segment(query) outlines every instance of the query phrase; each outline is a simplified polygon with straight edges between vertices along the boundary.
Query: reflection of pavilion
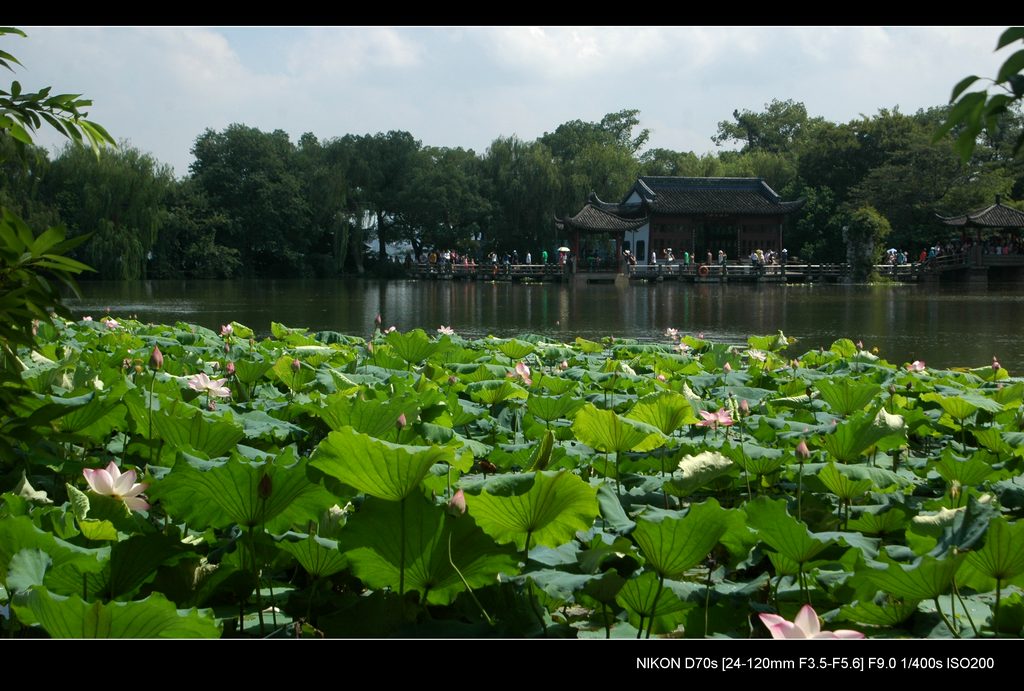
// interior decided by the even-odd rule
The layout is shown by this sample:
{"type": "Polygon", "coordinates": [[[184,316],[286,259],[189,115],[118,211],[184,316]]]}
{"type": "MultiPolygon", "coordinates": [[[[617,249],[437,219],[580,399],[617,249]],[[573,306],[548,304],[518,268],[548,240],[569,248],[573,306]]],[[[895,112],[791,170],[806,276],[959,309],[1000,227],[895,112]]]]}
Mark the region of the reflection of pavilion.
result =
{"type": "Polygon", "coordinates": [[[665,248],[672,248],[678,263],[686,251],[698,262],[704,262],[709,251],[717,260],[718,250],[724,250],[730,259],[744,258],[756,249],[782,251],[782,224],[787,214],[800,208],[806,200],[784,201],[761,178],[697,178],[649,176],[639,178],[620,203],[606,203],[592,194],[583,209],[574,216],[556,220],[556,226],[570,235],[569,243],[582,266],[590,256],[616,258],[611,266],[621,266],[622,249],[629,249],[641,264],[648,263],[651,251],[656,252],[661,262],[665,248]]]}

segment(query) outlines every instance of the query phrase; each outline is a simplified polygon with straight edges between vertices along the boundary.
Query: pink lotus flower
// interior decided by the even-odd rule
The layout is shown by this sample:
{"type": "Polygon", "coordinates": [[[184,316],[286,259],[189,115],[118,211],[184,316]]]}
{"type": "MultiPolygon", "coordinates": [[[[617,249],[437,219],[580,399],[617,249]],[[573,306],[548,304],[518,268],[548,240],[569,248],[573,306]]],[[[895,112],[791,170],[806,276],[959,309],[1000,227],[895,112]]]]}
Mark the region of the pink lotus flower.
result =
{"type": "Polygon", "coordinates": [[[731,372],[732,370],[731,364],[727,361],[723,367],[723,371],[727,374],[731,372]]]}
{"type": "Polygon", "coordinates": [[[83,322],[92,322],[93,320],[94,319],[90,316],[83,316],[82,319],[83,322]]]}
{"type": "Polygon", "coordinates": [[[673,340],[677,339],[679,334],[678,330],[674,328],[667,328],[665,332],[665,336],[673,340]]]}
{"type": "Polygon", "coordinates": [[[137,476],[135,470],[130,470],[122,474],[115,462],[111,460],[106,469],[83,469],[83,474],[91,490],[98,495],[109,496],[122,501],[132,510],[139,511],[147,511],[150,507],[145,497],[141,494],[149,485],[144,483],[136,483],[137,476]]]}
{"type": "Polygon", "coordinates": [[[154,370],[158,370],[162,368],[163,362],[163,356],[157,344],[155,345],[150,357],[149,364],[150,368],[154,370]]]}
{"type": "Polygon", "coordinates": [[[233,327],[231,324],[221,325],[220,334],[223,337],[227,337],[232,335],[233,331],[233,327]]]}
{"type": "Polygon", "coordinates": [[[569,367],[568,361],[564,360],[559,364],[559,369],[563,370],[567,370],[569,367]]]}
{"type": "Polygon", "coordinates": [[[700,411],[703,420],[696,424],[699,426],[711,427],[716,430],[719,426],[730,426],[734,424],[731,414],[725,408],[720,408],[717,412],[700,411]]]}
{"type": "Polygon", "coordinates": [[[913,372],[920,372],[925,371],[925,361],[916,360],[906,366],[907,370],[913,372]]]}
{"type": "Polygon", "coordinates": [[[798,444],[795,449],[795,454],[798,458],[806,460],[810,458],[810,451],[805,441],[801,440],[798,444]]]}
{"type": "Polygon", "coordinates": [[[228,379],[211,380],[204,371],[191,377],[188,383],[190,388],[201,393],[206,391],[210,396],[225,397],[230,397],[231,393],[229,388],[225,385],[228,379]]]}
{"type": "Polygon", "coordinates": [[[763,613],[758,616],[771,633],[774,639],[807,639],[811,638],[826,639],[865,639],[864,633],[852,630],[822,631],[818,617],[814,609],[809,605],[804,605],[795,617],[793,622],[789,622],[781,616],[763,613]]]}
{"type": "Polygon", "coordinates": [[[443,325],[437,329],[438,334],[441,335],[453,336],[455,333],[452,327],[443,325]]]}
{"type": "Polygon", "coordinates": [[[458,489],[449,501],[447,510],[450,515],[459,516],[465,514],[467,509],[467,505],[464,493],[462,489],[458,489]]]}
{"type": "Polygon", "coordinates": [[[664,374],[659,373],[656,378],[657,378],[657,380],[662,382],[666,382],[666,378],[664,374]]]}
{"type": "Polygon", "coordinates": [[[529,367],[522,362],[518,362],[515,368],[515,374],[518,375],[527,386],[532,385],[531,373],[529,367]]]}
{"type": "Polygon", "coordinates": [[[120,323],[109,317],[102,320],[102,323],[109,329],[115,329],[120,328],[120,323]]]}
{"type": "Polygon", "coordinates": [[[763,362],[767,360],[767,354],[763,351],[756,349],[750,349],[747,354],[751,359],[756,360],[763,362]]]}
{"type": "Polygon", "coordinates": [[[864,348],[863,342],[860,340],[859,339],[856,343],[856,347],[860,350],[863,350],[864,348]]]}
{"type": "Polygon", "coordinates": [[[234,362],[228,362],[225,368],[225,371],[228,377],[234,376],[236,371],[236,366],[234,362]]]}

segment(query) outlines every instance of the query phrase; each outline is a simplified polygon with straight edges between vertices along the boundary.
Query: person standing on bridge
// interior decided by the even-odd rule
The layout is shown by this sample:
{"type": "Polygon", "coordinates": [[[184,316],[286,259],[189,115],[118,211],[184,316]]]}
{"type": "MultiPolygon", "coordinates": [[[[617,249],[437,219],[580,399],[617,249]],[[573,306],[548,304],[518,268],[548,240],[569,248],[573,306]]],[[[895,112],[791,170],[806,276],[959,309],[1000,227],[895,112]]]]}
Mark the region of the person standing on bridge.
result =
{"type": "Polygon", "coordinates": [[[532,255],[530,251],[527,251],[525,259],[525,261],[527,265],[531,265],[532,263],[532,255]]]}
{"type": "Polygon", "coordinates": [[[542,264],[547,265],[548,261],[548,254],[547,249],[543,250],[541,254],[542,264]]]}

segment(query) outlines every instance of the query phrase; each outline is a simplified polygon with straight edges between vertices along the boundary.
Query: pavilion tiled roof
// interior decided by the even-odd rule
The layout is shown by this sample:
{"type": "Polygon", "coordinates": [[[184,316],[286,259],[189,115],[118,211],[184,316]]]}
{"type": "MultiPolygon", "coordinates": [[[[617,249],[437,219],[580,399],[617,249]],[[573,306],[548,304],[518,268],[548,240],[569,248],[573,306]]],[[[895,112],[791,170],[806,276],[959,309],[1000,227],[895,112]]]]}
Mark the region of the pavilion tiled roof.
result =
{"type": "Polygon", "coordinates": [[[964,215],[952,217],[945,217],[937,214],[938,218],[947,225],[958,226],[996,228],[1024,228],[1024,212],[998,202],[984,209],[964,215]]]}
{"type": "Polygon", "coordinates": [[[647,176],[639,178],[622,203],[635,192],[639,194],[649,211],[662,214],[763,215],[780,215],[787,214],[802,207],[806,200],[784,201],[762,178],[707,178],[647,176]]]}
{"type": "Polygon", "coordinates": [[[647,222],[647,217],[628,219],[600,208],[589,202],[574,216],[561,219],[562,223],[567,226],[585,230],[605,232],[629,231],[637,229],[647,222]]]}

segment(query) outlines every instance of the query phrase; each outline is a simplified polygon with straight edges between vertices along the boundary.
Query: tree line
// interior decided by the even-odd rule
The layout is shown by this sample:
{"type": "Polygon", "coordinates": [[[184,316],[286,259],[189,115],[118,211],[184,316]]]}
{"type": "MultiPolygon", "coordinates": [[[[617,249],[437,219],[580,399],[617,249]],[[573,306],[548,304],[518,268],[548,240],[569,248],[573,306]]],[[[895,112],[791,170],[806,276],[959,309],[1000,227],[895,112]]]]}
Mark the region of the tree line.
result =
{"type": "Polygon", "coordinates": [[[650,134],[633,108],[609,114],[596,123],[572,120],[529,142],[513,135],[497,137],[482,154],[470,149],[426,146],[405,130],[322,139],[307,133],[294,142],[284,131],[266,132],[241,124],[203,132],[195,141],[189,174],[179,180],[169,167],[127,143],[99,157],[80,147],[68,146],[52,159],[42,149],[17,145],[8,134],[0,138],[0,205],[15,209],[33,228],[64,223],[70,236],[93,233],[74,255],[105,279],[324,276],[389,270],[386,245],[402,241],[417,258],[436,247],[472,254],[551,249],[563,241],[554,227],[554,217],[576,213],[590,193],[618,202],[639,175],[763,177],[784,199],[807,198],[807,204],[787,222],[786,243],[791,254],[818,261],[846,261],[843,230],[868,215],[876,227],[892,229],[886,242],[915,252],[948,234],[933,214],[958,214],[990,204],[1000,194],[1005,201],[1024,198],[1024,162],[1012,154],[1024,128],[1024,115],[1018,105],[1002,115],[997,126],[980,133],[972,156],[964,162],[953,148],[955,135],[932,141],[950,110],[943,106],[907,114],[893,108],[841,124],[810,116],[802,102],[773,100],[760,111],[735,111],[731,119],[720,122],[712,139],[719,149],[706,155],[646,147],[650,134]]]}

